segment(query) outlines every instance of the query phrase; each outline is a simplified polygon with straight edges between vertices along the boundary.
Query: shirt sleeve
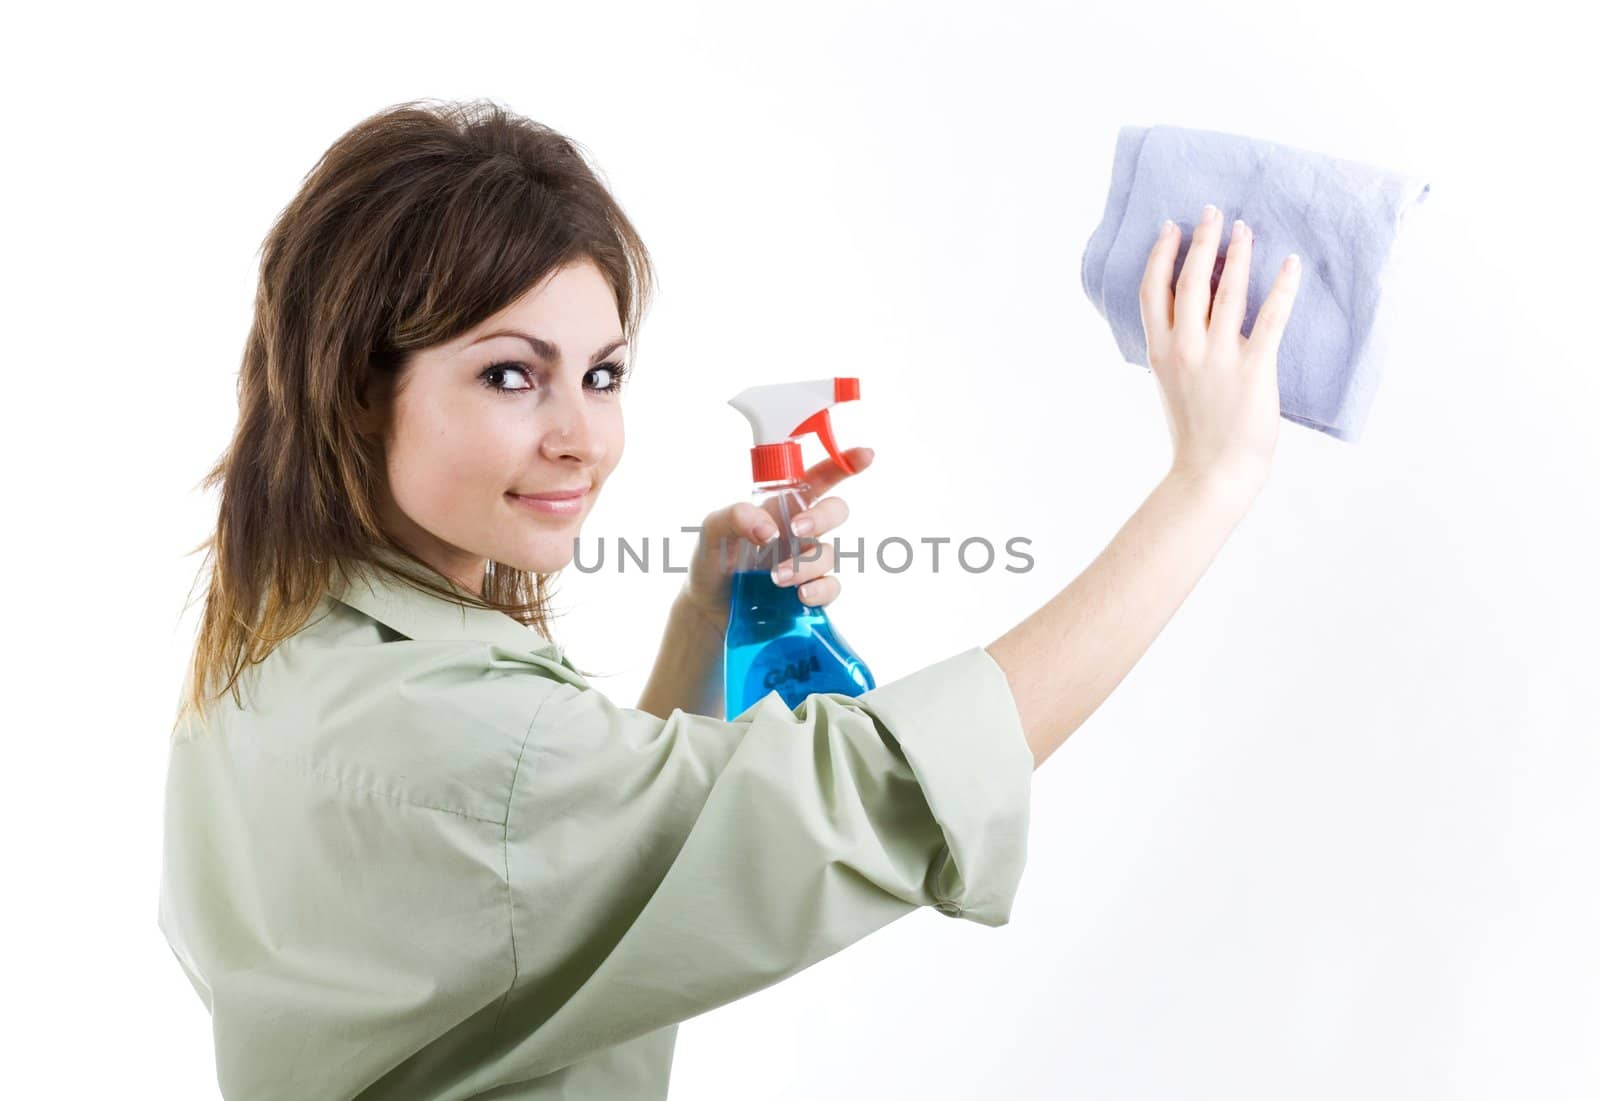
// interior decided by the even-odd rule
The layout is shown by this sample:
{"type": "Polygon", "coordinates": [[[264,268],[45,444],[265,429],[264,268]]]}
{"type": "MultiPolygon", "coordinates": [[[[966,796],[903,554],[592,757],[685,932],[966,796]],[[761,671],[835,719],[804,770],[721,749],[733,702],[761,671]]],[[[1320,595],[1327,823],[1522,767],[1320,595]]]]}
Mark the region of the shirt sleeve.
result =
{"type": "Polygon", "coordinates": [[[548,1073],[603,1048],[673,1024],[779,982],[922,905],[989,926],[1005,925],[1025,862],[1033,764],[1005,673],[983,647],[975,647],[858,696],[814,693],[792,710],[773,692],[730,721],[675,710],[666,718],[615,705],[599,692],[565,684],[544,700],[530,726],[513,781],[506,826],[516,976],[496,1030],[497,1046],[513,1047],[530,1073],[548,1073]]]}

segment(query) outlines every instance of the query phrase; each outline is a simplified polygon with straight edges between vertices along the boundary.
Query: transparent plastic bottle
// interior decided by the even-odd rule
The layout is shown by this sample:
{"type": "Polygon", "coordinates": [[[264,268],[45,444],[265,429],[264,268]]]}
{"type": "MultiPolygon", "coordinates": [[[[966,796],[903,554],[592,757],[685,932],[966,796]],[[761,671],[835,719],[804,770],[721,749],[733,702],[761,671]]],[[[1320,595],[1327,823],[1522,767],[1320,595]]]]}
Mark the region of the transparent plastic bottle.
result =
{"type": "Polygon", "coordinates": [[[823,607],[803,604],[794,584],[779,586],[770,573],[781,561],[790,560],[796,565],[814,558],[821,548],[817,540],[804,541],[792,532],[792,518],[815,504],[808,484],[796,477],[757,483],[751,499],[775,522],[780,535],[761,548],[747,541],[741,544],[732,581],[731,606],[725,640],[725,715],[733,719],[773,690],[792,709],[811,693],[832,692],[856,696],[876,686],[872,673],[839,632],[823,607]]]}

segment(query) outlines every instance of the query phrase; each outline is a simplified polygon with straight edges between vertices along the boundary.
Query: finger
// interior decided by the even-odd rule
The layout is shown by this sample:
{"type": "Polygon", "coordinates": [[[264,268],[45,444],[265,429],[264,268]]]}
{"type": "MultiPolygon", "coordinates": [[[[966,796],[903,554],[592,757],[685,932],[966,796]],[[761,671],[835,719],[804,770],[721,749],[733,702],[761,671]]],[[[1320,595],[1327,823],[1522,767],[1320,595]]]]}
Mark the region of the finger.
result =
{"type": "Polygon", "coordinates": [[[1172,289],[1174,262],[1182,236],[1181,227],[1173,224],[1160,233],[1147,259],[1144,275],[1140,287],[1140,310],[1145,332],[1149,360],[1163,358],[1166,345],[1170,339],[1173,322],[1173,294],[1172,289]]]}
{"type": "Polygon", "coordinates": [[[803,477],[810,487],[814,498],[826,493],[833,487],[854,473],[859,473],[872,463],[875,452],[870,447],[854,447],[843,450],[842,454],[854,469],[846,472],[830,456],[807,470],[803,477]]]}
{"type": "Polygon", "coordinates": [[[751,541],[759,546],[769,542],[779,534],[779,528],[767,511],[752,502],[737,502],[707,518],[707,531],[719,523],[718,518],[729,527],[734,535],[751,541]]]}
{"type": "Polygon", "coordinates": [[[831,574],[808,582],[797,591],[802,603],[813,606],[825,605],[836,599],[841,590],[841,583],[836,576],[831,574]]]}
{"type": "Polygon", "coordinates": [[[1236,220],[1231,230],[1224,267],[1212,306],[1208,332],[1221,332],[1238,340],[1247,300],[1253,241],[1248,227],[1241,221],[1236,220]]]}
{"type": "Polygon", "coordinates": [[[831,543],[817,542],[805,547],[800,554],[780,562],[773,572],[775,584],[797,586],[813,578],[823,576],[834,568],[835,556],[831,543]],[[779,577],[786,566],[792,573],[779,577]]]}
{"type": "Polygon", "coordinates": [[[740,553],[740,547],[748,540],[760,546],[769,545],[779,530],[777,525],[764,509],[748,500],[713,510],[703,518],[698,534],[697,561],[715,561],[723,570],[732,564],[740,553]]]}
{"type": "Polygon", "coordinates": [[[791,527],[802,537],[819,535],[840,526],[849,516],[849,508],[845,501],[838,497],[828,497],[814,503],[803,512],[798,513],[792,518],[791,527]],[[801,524],[802,519],[809,523],[801,524]]]}
{"type": "Polygon", "coordinates": [[[1272,289],[1255,319],[1247,347],[1253,353],[1275,362],[1283,333],[1287,325],[1298,290],[1301,264],[1290,264],[1291,255],[1280,268],[1272,289]]]}
{"type": "Polygon", "coordinates": [[[1185,337],[1203,343],[1211,305],[1211,276],[1215,266],[1221,221],[1220,211],[1208,203],[1207,210],[1196,227],[1177,284],[1174,306],[1174,340],[1183,341],[1185,337]]]}

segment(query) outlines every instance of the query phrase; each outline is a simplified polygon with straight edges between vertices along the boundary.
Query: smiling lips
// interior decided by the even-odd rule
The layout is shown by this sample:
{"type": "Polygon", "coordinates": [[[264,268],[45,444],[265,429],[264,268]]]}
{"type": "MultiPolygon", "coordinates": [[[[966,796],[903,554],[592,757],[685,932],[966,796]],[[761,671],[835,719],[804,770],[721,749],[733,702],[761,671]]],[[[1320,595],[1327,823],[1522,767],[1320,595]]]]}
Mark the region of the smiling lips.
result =
{"type": "Polygon", "coordinates": [[[513,502],[523,507],[542,514],[567,516],[578,514],[582,510],[584,501],[588,493],[588,487],[557,491],[536,495],[525,495],[507,493],[513,502]]]}
{"type": "Polygon", "coordinates": [[[582,496],[588,491],[587,487],[578,487],[573,489],[553,491],[545,493],[529,495],[512,494],[526,499],[541,500],[552,500],[569,499],[582,496]]]}

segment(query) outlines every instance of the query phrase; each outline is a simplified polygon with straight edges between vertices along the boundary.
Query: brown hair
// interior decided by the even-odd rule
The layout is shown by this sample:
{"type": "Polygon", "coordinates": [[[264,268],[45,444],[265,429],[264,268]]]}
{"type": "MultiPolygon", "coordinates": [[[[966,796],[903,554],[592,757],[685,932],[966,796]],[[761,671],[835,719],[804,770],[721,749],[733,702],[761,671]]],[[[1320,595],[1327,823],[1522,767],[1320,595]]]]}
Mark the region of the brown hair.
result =
{"type": "Polygon", "coordinates": [[[420,567],[409,581],[450,600],[499,610],[548,636],[550,577],[488,562],[482,599],[463,600],[443,576],[402,547],[379,525],[378,505],[384,470],[381,439],[361,430],[364,395],[375,372],[399,379],[412,352],[455,338],[513,302],[554,270],[588,258],[602,271],[617,298],[625,338],[636,347],[640,322],[656,279],[642,240],[577,142],[486,99],[457,103],[418,99],[385,109],[345,132],[318,160],[263,242],[253,318],[238,379],[239,417],[231,443],[199,488],[222,487],[215,531],[188,554],[205,550],[210,569],[204,609],[179,715],[229,691],[239,703],[239,676],[307,622],[333,577],[355,563],[383,570],[373,548],[383,547],[420,567]]]}

